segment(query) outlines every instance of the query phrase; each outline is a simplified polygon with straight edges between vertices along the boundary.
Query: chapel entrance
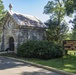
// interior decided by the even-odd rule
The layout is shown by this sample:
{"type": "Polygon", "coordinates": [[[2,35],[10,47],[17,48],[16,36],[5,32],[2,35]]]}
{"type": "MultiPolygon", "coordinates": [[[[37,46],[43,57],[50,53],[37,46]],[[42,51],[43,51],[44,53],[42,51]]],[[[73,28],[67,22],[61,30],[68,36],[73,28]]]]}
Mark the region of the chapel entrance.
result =
{"type": "Polygon", "coordinates": [[[11,37],[9,39],[9,49],[10,51],[14,51],[14,39],[15,38],[11,37]]]}

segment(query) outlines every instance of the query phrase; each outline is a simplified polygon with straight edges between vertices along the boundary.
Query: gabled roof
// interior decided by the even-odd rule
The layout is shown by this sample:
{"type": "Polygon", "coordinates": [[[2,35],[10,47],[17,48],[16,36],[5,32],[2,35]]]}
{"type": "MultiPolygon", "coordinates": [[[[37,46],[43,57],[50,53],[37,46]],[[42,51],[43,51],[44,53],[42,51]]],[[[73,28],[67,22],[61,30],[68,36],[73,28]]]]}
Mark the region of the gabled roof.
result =
{"type": "Polygon", "coordinates": [[[11,11],[8,11],[8,12],[13,18],[17,23],[19,25],[23,26],[27,26],[38,27],[45,28],[47,26],[41,22],[37,17],[29,15],[22,14],[11,11]]]}

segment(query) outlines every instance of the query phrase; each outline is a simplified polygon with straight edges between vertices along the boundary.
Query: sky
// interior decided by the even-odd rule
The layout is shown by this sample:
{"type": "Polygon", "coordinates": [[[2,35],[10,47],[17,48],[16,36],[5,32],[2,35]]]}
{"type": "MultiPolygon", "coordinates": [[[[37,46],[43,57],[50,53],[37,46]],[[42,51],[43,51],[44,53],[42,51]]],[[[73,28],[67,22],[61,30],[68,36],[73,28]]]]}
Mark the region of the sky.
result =
{"type": "Polygon", "coordinates": [[[47,3],[49,0],[3,0],[3,5],[4,3],[5,10],[9,10],[9,4],[11,3],[13,6],[12,11],[25,14],[32,15],[38,17],[42,22],[46,22],[49,18],[50,15],[43,14],[44,8],[44,7],[47,3]]]}

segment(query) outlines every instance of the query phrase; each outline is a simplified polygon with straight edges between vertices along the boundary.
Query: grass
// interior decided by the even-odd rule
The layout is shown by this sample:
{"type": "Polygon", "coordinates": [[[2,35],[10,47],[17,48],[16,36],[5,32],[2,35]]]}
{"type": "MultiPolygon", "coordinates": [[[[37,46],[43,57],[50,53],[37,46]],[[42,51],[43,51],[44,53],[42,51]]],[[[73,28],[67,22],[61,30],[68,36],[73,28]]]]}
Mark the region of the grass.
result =
{"type": "Polygon", "coordinates": [[[47,66],[48,66],[62,70],[73,73],[76,73],[76,56],[72,55],[67,55],[69,56],[65,56],[62,60],[62,58],[53,59],[49,60],[45,60],[31,59],[24,59],[28,61],[29,61],[40,64],[47,66]]]}
{"type": "MultiPolygon", "coordinates": [[[[47,66],[55,68],[69,72],[74,73],[76,73],[76,55],[74,55],[74,51],[69,51],[67,56],[64,56],[62,60],[62,58],[58,58],[54,59],[46,60],[34,59],[22,58],[21,59],[25,60],[36,63],[47,66]],[[71,53],[71,54],[70,55],[70,53],[71,53]]],[[[14,54],[2,54],[3,56],[7,56],[11,57],[20,58],[14,54]]]]}

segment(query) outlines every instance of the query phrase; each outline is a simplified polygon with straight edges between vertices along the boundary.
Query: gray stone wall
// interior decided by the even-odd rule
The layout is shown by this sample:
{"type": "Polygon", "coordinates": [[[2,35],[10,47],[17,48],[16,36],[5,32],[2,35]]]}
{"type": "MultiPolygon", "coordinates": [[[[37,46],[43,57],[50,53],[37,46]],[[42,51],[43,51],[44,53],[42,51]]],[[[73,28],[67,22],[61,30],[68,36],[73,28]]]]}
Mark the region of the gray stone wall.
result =
{"type": "Polygon", "coordinates": [[[15,50],[16,51],[18,40],[18,36],[19,32],[18,34],[19,30],[16,26],[17,26],[17,25],[10,16],[9,16],[6,22],[5,24],[4,22],[4,33],[3,32],[2,34],[1,41],[2,39],[1,44],[1,46],[5,48],[2,49],[7,50],[5,49],[9,47],[9,38],[12,37],[14,38],[14,44],[15,48],[14,46],[15,50]],[[4,34],[4,40],[3,38],[3,34],[4,34]],[[4,44],[3,42],[4,41],[4,44]],[[3,44],[5,45],[2,45],[3,44]]]}
{"type": "Polygon", "coordinates": [[[21,25],[17,25],[17,23],[16,22],[14,22],[14,20],[9,16],[5,24],[4,24],[4,33],[2,33],[2,38],[1,39],[2,40],[1,43],[3,43],[2,46],[3,47],[3,44],[4,44],[4,50],[9,47],[9,39],[10,37],[13,37],[14,40],[14,45],[15,47],[14,48],[16,49],[14,51],[15,51],[15,54],[17,52],[17,48],[21,44],[27,41],[27,40],[44,40],[46,36],[45,36],[46,34],[44,29],[34,28],[33,27],[26,27],[25,25],[24,28],[21,28],[21,25]],[[4,34],[4,40],[3,40],[3,34],[4,34]],[[4,42],[3,42],[4,41],[4,42]]]}
{"type": "Polygon", "coordinates": [[[43,35],[45,35],[43,30],[30,29],[20,29],[19,36],[19,42],[22,43],[27,41],[28,40],[43,40],[45,36],[43,35]]]}

